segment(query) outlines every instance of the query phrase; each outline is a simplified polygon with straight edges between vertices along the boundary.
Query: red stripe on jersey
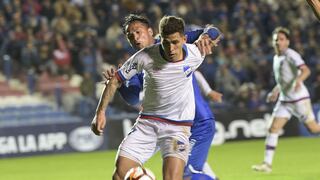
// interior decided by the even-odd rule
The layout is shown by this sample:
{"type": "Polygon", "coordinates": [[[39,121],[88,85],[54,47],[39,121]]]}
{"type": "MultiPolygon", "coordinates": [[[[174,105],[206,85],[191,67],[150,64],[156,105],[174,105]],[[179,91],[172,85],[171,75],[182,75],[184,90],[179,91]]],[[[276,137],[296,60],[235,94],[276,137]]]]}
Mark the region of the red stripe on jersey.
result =
{"type": "Polygon", "coordinates": [[[163,118],[151,116],[144,115],[140,115],[140,118],[145,119],[154,120],[162,122],[165,122],[171,124],[182,126],[192,126],[192,123],[190,122],[181,122],[171,121],[163,118]]]}

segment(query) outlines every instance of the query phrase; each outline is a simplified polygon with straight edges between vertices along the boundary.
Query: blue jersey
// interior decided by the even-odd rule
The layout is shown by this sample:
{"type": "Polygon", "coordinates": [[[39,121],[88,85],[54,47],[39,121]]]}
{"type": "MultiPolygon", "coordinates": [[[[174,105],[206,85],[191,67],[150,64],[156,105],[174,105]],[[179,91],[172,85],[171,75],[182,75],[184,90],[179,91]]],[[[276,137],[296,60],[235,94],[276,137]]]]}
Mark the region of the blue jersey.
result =
{"type": "Polygon", "coordinates": [[[204,120],[208,119],[213,118],[213,114],[208,103],[204,98],[201,93],[199,86],[196,79],[195,75],[193,73],[193,85],[195,100],[195,111],[196,109],[195,116],[195,120],[197,121],[204,120]]]}

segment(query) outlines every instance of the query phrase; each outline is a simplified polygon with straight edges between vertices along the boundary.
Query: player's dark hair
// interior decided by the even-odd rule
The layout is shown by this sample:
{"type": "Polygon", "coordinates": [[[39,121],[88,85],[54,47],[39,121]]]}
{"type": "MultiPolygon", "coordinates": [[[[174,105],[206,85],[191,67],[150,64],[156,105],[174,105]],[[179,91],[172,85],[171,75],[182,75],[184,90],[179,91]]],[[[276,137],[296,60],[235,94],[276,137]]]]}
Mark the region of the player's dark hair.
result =
{"type": "Polygon", "coordinates": [[[144,24],[149,28],[151,27],[150,24],[149,20],[145,17],[141,15],[135,14],[130,14],[124,18],[124,23],[122,25],[122,29],[124,34],[126,34],[126,30],[127,26],[136,21],[137,21],[144,24]]]}
{"type": "Polygon", "coordinates": [[[287,39],[290,39],[290,33],[289,29],[288,29],[284,27],[278,26],[280,27],[278,27],[274,30],[272,34],[276,34],[281,33],[285,35],[287,39]]]}
{"type": "Polygon", "coordinates": [[[178,32],[181,34],[184,34],[184,30],[185,26],[184,20],[178,17],[174,16],[165,16],[160,20],[159,27],[159,31],[161,35],[161,36],[165,36],[178,32]]]}

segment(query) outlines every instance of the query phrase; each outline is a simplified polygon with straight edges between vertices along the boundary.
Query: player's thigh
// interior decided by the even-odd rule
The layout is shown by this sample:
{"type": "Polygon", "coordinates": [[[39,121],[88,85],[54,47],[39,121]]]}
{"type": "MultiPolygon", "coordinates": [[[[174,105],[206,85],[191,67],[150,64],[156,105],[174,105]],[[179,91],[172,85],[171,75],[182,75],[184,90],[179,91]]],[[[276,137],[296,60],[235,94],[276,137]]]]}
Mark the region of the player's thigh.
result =
{"type": "Polygon", "coordinates": [[[157,135],[152,124],[144,120],[138,120],[136,124],[134,126],[131,131],[125,138],[122,142],[119,147],[118,154],[118,156],[120,156],[128,158],[140,164],[142,164],[146,162],[157,150],[156,145],[157,147],[157,135]]]}
{"type": "Polygon", "coordinates": [[[187,166],[191,165],[194,170],[198,171],[202,171],[203,166],[206,161],[211,144],[214,136],[215,128],[214,122],[213,119],[209,119],[206,121],[201,123],[201,125],[192,127],[192,134],[190,138],[190,144],[191,150],[187,166]]]}
{"type": "Polygon", "coordinates": [[[274,133],[278,133],[285,125],[291,117],[291,112],[292,106],[291,108],[289,104],[282,103],[279,101],[278,101],[273,110],[272,117],[272,121],[271,125],[269,129],[269,132],[274,133]]]}
{"type": "Polygon", "coordinates": [[[186,163],[188,159],[189,149],[189,138],[191,134],[190,131],[190,127],[186,126],[180,126],[164,123],[160,124],[159,123],[158,140],[157,144],[160,149],[163,159],[167,157],[176,157],[181,159],[186,163]]]}
{"type": "Polygon", "coordinates": [[[169,157],[165,157],[163,161],[163,179],[166,180],[182,180],[183,178],[183,170],[185,165],[185,161],[179,158],[175,157],[167,156],[169,157]]]}
{"type": "Polygon", "coordinates": [[[295,103],[294,111],[294,115],[302,122],[305,123],[313,121],[315,121],[315,116],[313,112],[312,105],[310,99],[305,99],[295,103]]]}

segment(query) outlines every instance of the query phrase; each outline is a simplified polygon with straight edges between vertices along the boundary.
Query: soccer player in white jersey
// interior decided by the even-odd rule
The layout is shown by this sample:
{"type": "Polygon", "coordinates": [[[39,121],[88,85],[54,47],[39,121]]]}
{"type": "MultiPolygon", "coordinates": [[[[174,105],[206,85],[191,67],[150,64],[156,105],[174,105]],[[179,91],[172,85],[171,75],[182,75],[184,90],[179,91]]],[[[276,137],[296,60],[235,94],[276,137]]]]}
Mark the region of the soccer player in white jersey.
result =
{"type": "Polygon", "coordinates": [[[308,129],[312,133],[316,134],[320,133],[320,126],[316,121],[313,112],[309,94],[307,89],[303,82],[310,75],[310,71],[299,54],[294,50],[289,47],[289,37],[290,35],[289,30],[283,27],[277,27],[273,33],[273,45],[276,53],[273,59],[273,68],[275,79],[277,84],[269,94],[268,93],[267,101],[272,102],[278,101],[277,102],[274,108],[272,117],[273,117],[272,123],[265,141],[265,151],[264,160],[262,164],[252,166],[253,170],[264,172],[272,172],[272,164],[273,158],[278,141],[279,132],[290,119],[292,115],[297,117],[308,129]]]}
{"type": "Polygon", "coordinates": [[[116,76],[112,78],[106,86],[100,98],[95,116],[92,123],[92,129],[95,134],[101,135],[106,124],[105,111],[116,90],[122,82],[129,79],[139,72],[144,71],[144,88],[145,94],[141,104],[143,108],[132,130],[123,141],[119,148],[117,156],[116,168],[113,177],[114,180],[121,180],[130,168],[141,165],[151,157],[159,147],[163,158],[163,178],[167,180],[182,180],[184,167],[188,158],[188,154],[190,130],[195,113],[195,105],[191,75],[202,62],[204,58],[196,46],[192,44],[185,44],[186,37],[184,35],[184,21],[180,18],[173,16],[166,16],[161,19],[159,26],[159,30],[161,37],[161,44],[157,44],[143,49],[139,51],[126,61],[124,65],[117,71],[116,76]]]}
{"type": "MultiPolygon", "coordinates": [[[[222,94],[211,89],[207,82],[200,72],[196,71],[193,76],[193,84],[196,107],[196,112],[191,132],[192,134],[189,139],[192,145],[187,164],[184,173],[185,180],[197,173],[204,173],[213,178],[213,179],[217,179],[215,174],[208,163],[206,161],[215,131],[215,119],[213,114],[210,109],[209,105],[201,94],[201,92],[214,102],[222,102],[222,94]]],[[[123,31],[127,37],[127,39],[130,44],[135,50],[139,50],[143,48],[160,42],[160,37],[154,38],[152,29],[150,28],[150,24],[148,19],[142,16],[135,14],[130,14],[125,19],[123,26],[123,31]]],[[[220,34],[218,29],[209,25],[207,28],[193,31],[185,32],[187,39],[187,43],[195,43],[203,55],[212,53],[211,49],[215,46],[220,34]]],[[[124,100],[129,104],[136,107],[142,96],[141,92],[143,85],[143,73],[134,76],[120,87],[118,91],[124,100]]],[[[114,76],[114,71],[112,68],[104,73],[106,79],[109,80],[114,76]]]]}

